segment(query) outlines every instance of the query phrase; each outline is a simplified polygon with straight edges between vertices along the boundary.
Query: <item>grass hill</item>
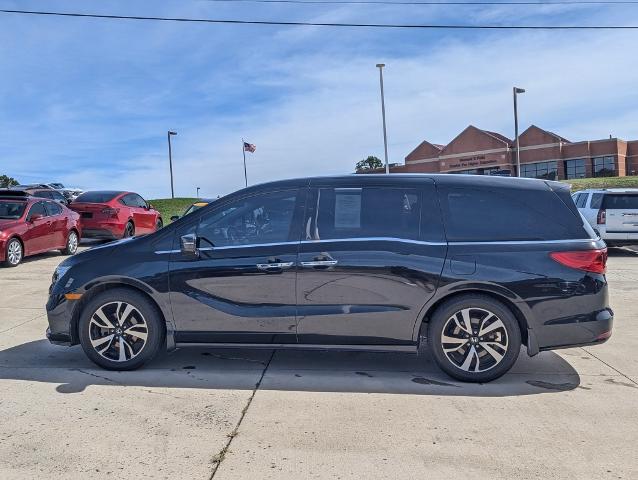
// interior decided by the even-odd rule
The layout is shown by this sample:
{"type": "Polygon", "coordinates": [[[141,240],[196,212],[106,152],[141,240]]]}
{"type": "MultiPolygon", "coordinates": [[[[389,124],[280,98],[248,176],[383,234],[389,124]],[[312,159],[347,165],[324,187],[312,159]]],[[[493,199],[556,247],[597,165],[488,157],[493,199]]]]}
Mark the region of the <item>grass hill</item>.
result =
{"type": "Polygon", "coordinates": [[[183,215],[184,211],[194,202],[198,199],[194,198],[176,198],[170,199],[158,199],[148,200],[148,202],[154,206],[161,214],[164,224],[170,223],[170,217],[174,215],[183,215]]]}
{"type": "Polygon", "coordinates": [[[638,188],[638,176],[628,176],[626,177],[614,177],[592,178],[580,179],[564,180],[563,182],[571,185],[571,190],[575,192],[583,189],[602,188],[638,188]]]}

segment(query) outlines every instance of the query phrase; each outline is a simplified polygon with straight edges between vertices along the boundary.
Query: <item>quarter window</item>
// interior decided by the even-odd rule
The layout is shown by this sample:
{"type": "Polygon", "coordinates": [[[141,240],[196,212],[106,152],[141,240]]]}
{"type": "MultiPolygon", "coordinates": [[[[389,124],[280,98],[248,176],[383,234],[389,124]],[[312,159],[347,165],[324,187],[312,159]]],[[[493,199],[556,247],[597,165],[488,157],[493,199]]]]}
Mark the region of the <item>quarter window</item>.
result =
{"type": "Polygon", "coordinates": [[[604,194],[599,193],[596,193],[592,194],[592,199],[590,203],[590,208],[595,209],[600,209],[604,195],[604,194]]]}
{"type": "Polygon", "coordinates": [[[317,198],[316,217],[313,227],[306,230],[306,238],[314,240],[381,237],[392,237],[410,239],[418,239],[421,213],[421,196],[419,190],[406,188],[364,187],[360,188],[319,188],[317,198]]]}
{"type": "Polygon", "coordinates": [[[554,192],[543,190],[525,190],[503,188],[497,189],[455,188],[442,189],[442,202],[443,216],[445,220],[448,241],[535,241],[586,238],[581,217],[576,215],[566,204],[559,200],[554,192]]]}
{"type": "Polygon", "coordinates": [[[285,191],[269,193],[254,196],[232,202],[213,211],[201,218],[197,234],[200,239],[201,247],[214,246],[238,246],[269,243],[286,242],[291,240],[291,232],[295,210],[297,203],[298,189],[285,191]]]}

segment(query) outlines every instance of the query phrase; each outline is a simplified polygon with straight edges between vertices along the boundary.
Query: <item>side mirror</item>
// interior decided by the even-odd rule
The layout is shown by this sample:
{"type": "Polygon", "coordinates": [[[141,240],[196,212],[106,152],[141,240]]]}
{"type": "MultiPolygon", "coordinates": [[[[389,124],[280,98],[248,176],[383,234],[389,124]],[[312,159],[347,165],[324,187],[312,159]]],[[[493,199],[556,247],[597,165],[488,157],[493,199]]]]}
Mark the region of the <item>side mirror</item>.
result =
{"type": "Polygon", "coordinates": [[[38,213],[33,213],[30,217],[29,221],[32,222],[33,222],[40,219],[44,217],[42,214],[38,213]]]}
{"type": "Polygon", "coordinates": [[[179,219],[181,217],[178,215],[174,215],[170,217],[170,221],[173,222],[179,219]]]}
{"type": "Polygon", "coordinates": [[[181,253],[187,255],[198,256],[197,241],[197,236],[194,234],[189,234],[181,237],[181,253]]]}

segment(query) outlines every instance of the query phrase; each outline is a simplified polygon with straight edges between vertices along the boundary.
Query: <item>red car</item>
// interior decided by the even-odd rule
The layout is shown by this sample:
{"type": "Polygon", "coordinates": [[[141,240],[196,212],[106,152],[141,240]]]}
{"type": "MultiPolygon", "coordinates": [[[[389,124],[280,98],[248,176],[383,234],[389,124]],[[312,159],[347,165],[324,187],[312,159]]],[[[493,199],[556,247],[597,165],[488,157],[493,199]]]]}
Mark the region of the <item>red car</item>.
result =
{"type": "Polygon", "coordinates": [[[82,232],[84,237],[108,239],[116,239],[154,232],[164,226],[159,212],[150,205],[139,195],[133,192],[113,191],[89,191],[81,194],[70,204],[69,208],[79,213],[81,217],[82,232]]]}
{"type": "Polygon", "coordinates": [[[15,267],[27,256],[51,250],[62,250],[63,254],[70,255],[76,253],[80,239],[81,231],[79,223],[79,215],[57,202],[50,200],[30,196],[27,192],[17,191],[0,191],[0,263],[9,267],[15,267]]]}

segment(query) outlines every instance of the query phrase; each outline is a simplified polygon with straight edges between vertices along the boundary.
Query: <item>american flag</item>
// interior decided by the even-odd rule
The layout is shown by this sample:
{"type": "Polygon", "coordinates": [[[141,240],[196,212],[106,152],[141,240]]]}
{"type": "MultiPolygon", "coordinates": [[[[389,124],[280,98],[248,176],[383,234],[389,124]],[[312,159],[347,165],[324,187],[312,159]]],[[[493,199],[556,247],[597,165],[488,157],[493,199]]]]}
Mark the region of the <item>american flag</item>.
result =
{"type": "Polygon", "coordinates": [[[249,144],[251,143],[244,142],[244,151],[254,153],[256,149],[256,146],[253,144],[249,144]]]}

